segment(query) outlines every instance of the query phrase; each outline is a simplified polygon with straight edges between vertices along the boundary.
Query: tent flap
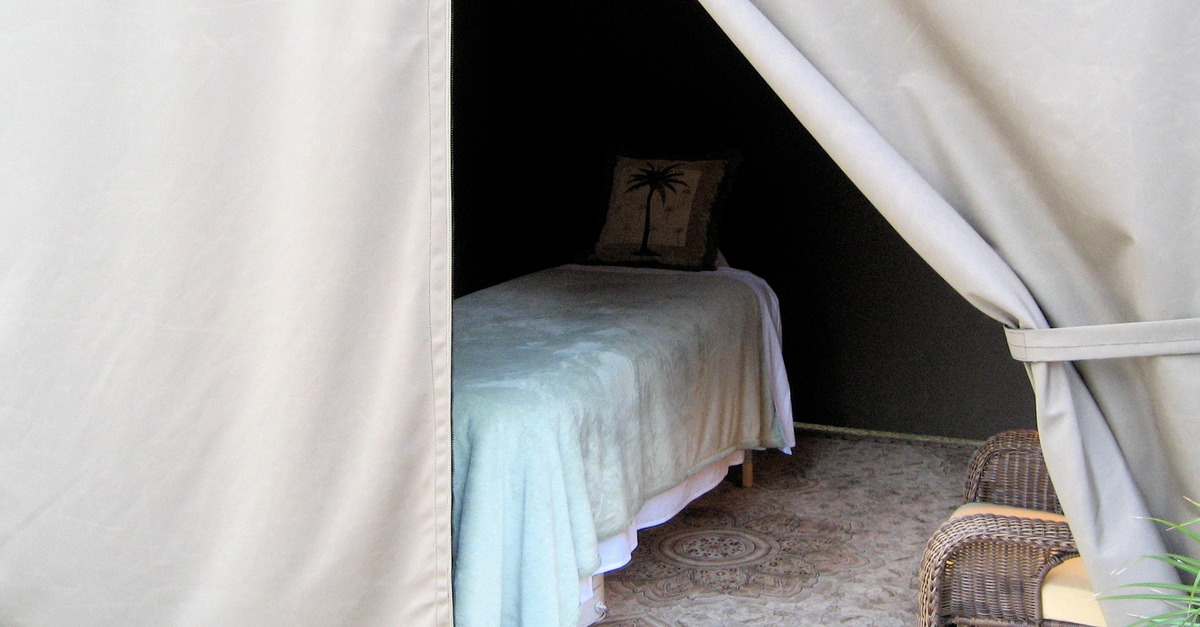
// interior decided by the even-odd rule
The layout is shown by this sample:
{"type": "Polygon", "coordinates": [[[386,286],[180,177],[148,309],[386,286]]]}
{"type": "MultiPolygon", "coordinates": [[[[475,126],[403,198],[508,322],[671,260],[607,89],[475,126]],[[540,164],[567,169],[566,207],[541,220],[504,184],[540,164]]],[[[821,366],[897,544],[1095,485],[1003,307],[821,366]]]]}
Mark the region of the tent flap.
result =
{"type": "MultiPolygon", "coordinates": [[[[1195,218],[1200,199],[1200,19],[1188,2],[1160,2],[1132,7],[1101,2],[992,4],[887,0],[835,4],[813,0],[701,0],[711,14],[817,140],[912,247],[965,298],[1006,327],[1015,356],[1028,362],[1047,461],[1096,589],[1104,594],[1122,583],[1178,581],[1172,569],[1137,557],[1170,548],[1200,558],[1200,548],[1160,534],[1146,516],[1182,521],[1195,517],[1184,497],[1200,496],[1199,428],[1200,330],[1200,223],[1195,218]]],[[[1103,602],[1110,625],[1159,608],[1153,604],[1103,602]]]]}
{"type": "Polygon", "coordinates": [[[299,2],[166,3],[155,1],[105,3],[21,1],[6,3],[0,27],[0,163],[0,400],[0,625],[154,625],[449,624],[449,330],[448,3],[355,0],[334,5],[299,2]]]}

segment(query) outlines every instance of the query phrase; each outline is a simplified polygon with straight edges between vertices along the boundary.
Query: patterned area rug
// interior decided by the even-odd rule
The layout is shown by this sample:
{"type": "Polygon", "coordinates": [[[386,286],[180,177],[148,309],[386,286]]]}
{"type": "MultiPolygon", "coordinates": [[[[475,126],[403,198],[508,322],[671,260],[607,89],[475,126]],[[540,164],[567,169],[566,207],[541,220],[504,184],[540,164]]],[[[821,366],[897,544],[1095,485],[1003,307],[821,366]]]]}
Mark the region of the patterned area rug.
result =
{"type": "Polygon", "coordinates": [[[639,545],[629,565],[606,576],[608,613],[600,625],[608,627],[756,625],[907,627],[916,624],[916,575],[923,546],[936,527],[961,503],[962,480],[973,446],[803,431],[792,456],[773,451],[755,454],[755,487],[742,489],[726,482],[693,503],[670,522],[639,532],[639,545]]]}

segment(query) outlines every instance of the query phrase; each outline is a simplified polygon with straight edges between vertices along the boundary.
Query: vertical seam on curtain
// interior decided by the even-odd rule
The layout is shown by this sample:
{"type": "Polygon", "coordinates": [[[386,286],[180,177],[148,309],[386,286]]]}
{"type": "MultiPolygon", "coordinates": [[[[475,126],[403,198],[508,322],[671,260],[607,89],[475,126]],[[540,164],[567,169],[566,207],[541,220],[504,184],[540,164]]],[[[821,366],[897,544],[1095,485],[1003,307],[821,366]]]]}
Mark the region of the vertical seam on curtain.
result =
{"type": "Polygon", "coordinates": [[[453,602],[449,528],[451,506],[449,502],[451,469],[449,379],[450,374],[451,308],[449,292],[450,271],[448,261],[450,243],[449,224],[451,197],[449,164],[450,76],[450,0],[426,0],[426,32],[428,40],[426,72],[428,136],[427,150],[429,186],[427,243],[429,258],[427,279],[430,287],[429,335],[431,342],[430,371],[434,426],[433,464],[434,468],[434,508],[436,593],[435,624],[450,625],[453,621],[453,602]]]}

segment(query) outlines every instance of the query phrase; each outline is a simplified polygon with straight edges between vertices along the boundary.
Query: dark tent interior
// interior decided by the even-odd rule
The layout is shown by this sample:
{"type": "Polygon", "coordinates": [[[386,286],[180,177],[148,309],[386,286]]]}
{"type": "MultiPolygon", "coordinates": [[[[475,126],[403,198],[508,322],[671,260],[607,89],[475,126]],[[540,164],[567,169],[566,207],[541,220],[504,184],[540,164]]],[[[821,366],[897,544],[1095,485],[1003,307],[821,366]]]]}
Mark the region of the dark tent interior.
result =
{"type": "Polygon", "coordinates": [[[782,307],[785,355],[797,421],[901,433],[981,439],[1002,429],[1034,426],[1032,394],[1022,367],[1009,356],[1002,328],[956,295],[900,238],[809,135],[700,6],[692,0],[618,0],[605,2],[455,3],[453,39],[454,294],[461,295],[536,270],[573,261],[599,233],[607,203],[609,155],[621,148],[661,153],[666,157],[734,150],[742,157],[720,224],[720,246],[732,266],[755,272],[774,286],[782,307]]]}

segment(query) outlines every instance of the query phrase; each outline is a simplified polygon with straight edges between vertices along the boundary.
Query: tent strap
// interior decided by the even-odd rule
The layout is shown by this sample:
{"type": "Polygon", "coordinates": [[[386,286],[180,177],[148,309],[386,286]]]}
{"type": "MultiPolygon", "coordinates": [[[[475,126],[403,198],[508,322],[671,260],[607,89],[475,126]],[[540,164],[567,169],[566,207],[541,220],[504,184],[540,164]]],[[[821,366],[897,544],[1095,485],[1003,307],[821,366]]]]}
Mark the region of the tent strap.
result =
{"type": "Polygon", "coordinates": [[[1200,318],[1041,329],[1005,329],[1012,357],[1023,362],[1048,362],[1195,354],[1200,354],[1200,318]]]}

